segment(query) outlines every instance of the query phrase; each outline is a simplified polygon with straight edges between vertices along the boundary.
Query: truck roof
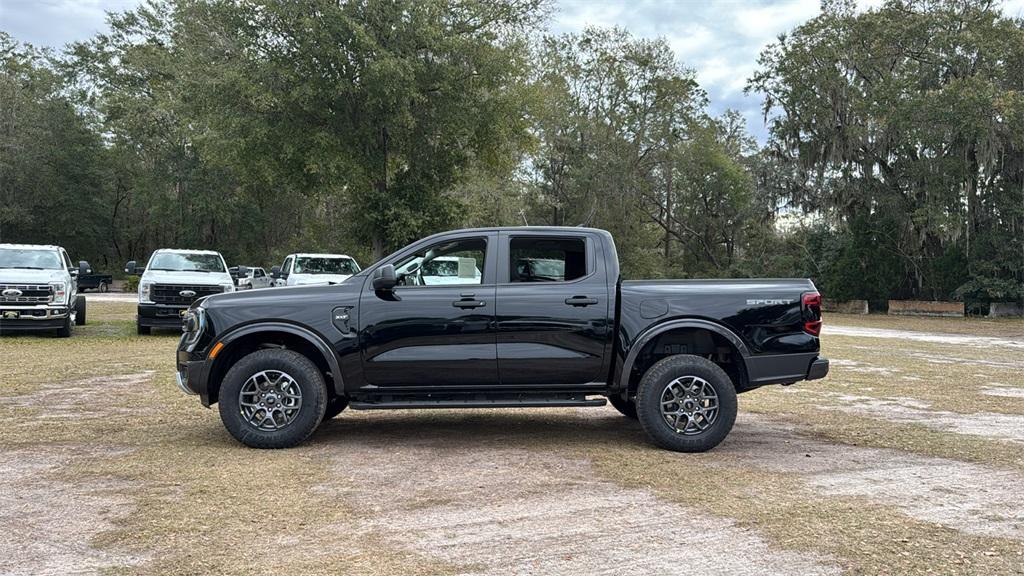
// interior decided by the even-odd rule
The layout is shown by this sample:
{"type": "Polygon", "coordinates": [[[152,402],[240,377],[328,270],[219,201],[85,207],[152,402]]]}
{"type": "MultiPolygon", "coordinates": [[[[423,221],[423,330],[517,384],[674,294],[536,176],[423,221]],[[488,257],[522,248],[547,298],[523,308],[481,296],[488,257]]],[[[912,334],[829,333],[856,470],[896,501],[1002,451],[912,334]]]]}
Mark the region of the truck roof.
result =
{"type": "Polygon", "coordinates": [[[164,253],[198,254],[220,255],[220,253],[216,251],[210,250],[186,249],[180,249],[162,248],[152,251],[155,253],[159,252],[164,253]]]}
{"type": "Polygon", "coordinates": [[[293,253],[288,256],[301,257],[326,258],[337,258],[354,259],[348,255],[342,254],[317,253],[293,253]]]}
{"type": "Polygon", "coordinates": [[[602,229],[578,226],[501,226],[495,227],[472,228],[448,231],[451,232],[497,232],[503,231],[508,232],[558,232],[562,233],[569,232],[578,232],[608,234],[608,232],[602,229]]]}
{"type": "Polygon", "coordinates": [[[0,243],[0,249],[41,249],[58,250],[62,248],[60,246],[52,245],[19,244],[4,243],[0,243]]]}

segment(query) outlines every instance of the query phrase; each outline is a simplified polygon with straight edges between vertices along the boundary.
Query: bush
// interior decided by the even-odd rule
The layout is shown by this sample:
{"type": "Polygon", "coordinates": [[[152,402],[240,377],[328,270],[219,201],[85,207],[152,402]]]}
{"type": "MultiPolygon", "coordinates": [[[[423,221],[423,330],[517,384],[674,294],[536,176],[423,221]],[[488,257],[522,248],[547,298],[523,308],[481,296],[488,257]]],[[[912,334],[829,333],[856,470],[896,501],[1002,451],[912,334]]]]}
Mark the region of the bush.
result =
{"type": "Polygon", "coordinates": [[[139,276],[129,276],[125,278],[123,289],[124,292],[134,292],[138,290],[139,276]]]}

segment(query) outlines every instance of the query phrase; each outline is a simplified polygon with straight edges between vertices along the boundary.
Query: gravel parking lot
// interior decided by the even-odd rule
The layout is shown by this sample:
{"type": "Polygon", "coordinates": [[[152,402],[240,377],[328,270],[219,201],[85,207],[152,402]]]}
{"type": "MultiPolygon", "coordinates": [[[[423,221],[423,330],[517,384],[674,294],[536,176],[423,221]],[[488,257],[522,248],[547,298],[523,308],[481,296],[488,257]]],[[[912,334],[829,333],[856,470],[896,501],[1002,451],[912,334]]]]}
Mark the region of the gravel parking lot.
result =
{"type": "Polygon", "coordinates": [[[826,380],[754,391],[740,397],[741,413],[731,437],[711,453],[688,455],[665,452],[649,445],[637,424],[607,409],[348,412],[322,427],[309,443],[285,452],[244,449],[226,434],[217,416],[173,385],[174,333],[135,337],[132,301],[90,296],[90,326],[79,327],[70,341],[19,335],[0,339],[0,411],[6,424],[0,430],[0,574],[684,574],[1024,574],[1024,321],[827,316],[823,343],[834,367],[826,380]]]}

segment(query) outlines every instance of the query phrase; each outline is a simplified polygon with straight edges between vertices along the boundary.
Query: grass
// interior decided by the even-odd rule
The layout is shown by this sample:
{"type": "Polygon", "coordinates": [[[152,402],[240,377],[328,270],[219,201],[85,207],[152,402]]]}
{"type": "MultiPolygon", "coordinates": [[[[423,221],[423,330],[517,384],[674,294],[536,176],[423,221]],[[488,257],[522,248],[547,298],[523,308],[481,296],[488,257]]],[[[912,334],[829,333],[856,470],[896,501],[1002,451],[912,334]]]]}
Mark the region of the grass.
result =
{"type": "Polygon", "coordinates": [[[858,315],[826,313],[823,318],[826,335],[829,324],[927,332],[1009,338],[1024,340],[1024,319],[1016,318],[988,318],[966,317],[953,318],[939,317],[893,316],[882,314],[858,315]]]}
{"type": "MultiPolygon", "coordinates": [[[[226,574],[281,573],[282,553],[288,556],[288,574],[453,574],[466,568],[439,561],[427,552],[414,550],[371,528],[375,511],[346,496],[361,478],[340,472],[330,461],[334,446],[383,434],[397,446],[431,433],[455,450],[472,450],[507,442],[527,450],[589,460],[598,475],[627,489],[642,489],[705,513],[729,518],[767,538],[774,548],[826,554],[850,574],[1018,574],[1024,564],[1024,548],[1019,540],[978,536],[914,518],[870,498],[824,495],[810,487],[807,474],[761,467],[731,456],[728,446],[702,455],[676,455],[650,447],[636,424],[603,411],[550,410],[534,411],[346,413],[301,447],[286,451],[254,451],[236,444],[222,428],[217,414],[178,392],[173,382],[174,333],[136,337],[131,303],[91,302],[90,325],[78,328],[71,339],[25,336],[0,338],[0,357],[5,358],[0,395],[18,400],[0,403],[3,420],[20,424],[0,428],[0,446],[46,454],[72,445],[100,450],[57,471],[55,477],[72,485],[89,479],[124,487],[133,507],[115,519],[115,528],[88,537],[95,549],[139,556],[141,564],[108,568],[115,574],[226,574]],[[64,390],[78,387],[61,412],[67,418],[47,418],[56,410],[35,398],[60,403],[64,390]],[[138,374],[138,379],[112,386],[99,377],[138,374]]],[[[790,388],[772,387],[741,396],[741,409],[762,419],[796,426],[798,433],[832,445],[881,448],[974,463],[1024,474],[1024,451],[1019,443],[947,432],[920,425],[824,409],[840,405],[837,394],[878,398],[910,398],[929,403],[929,409],[964,414],[984,412],[1023,416],[1024,399],[984,396],[981,387],[993,383],[1024,389],[1019,350],[834,336],[824,339],[825,355],[857,364],[837,365],[828,379],[790,388]]],[[[838,324],[1010,337],[1019,332],[1019,322],[996,321],[843,316],[838,324]]],[[[429,507],[459,496],[435,494],[407,505],[429,507]]]]}

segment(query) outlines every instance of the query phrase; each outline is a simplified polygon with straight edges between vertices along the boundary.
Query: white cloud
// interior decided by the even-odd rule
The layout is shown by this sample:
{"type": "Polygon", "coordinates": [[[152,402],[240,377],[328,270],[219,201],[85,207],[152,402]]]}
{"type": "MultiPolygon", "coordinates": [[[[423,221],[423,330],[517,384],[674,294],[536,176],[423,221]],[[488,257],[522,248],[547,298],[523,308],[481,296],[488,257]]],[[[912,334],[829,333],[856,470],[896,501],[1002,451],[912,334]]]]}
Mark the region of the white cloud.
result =
{"type": "Polygon", "coordinates": [[[133,7],[139,3],[135,0],[0,0],[0,29],[12,34],[19,41],[31,43],[38,46],[49,46],[58,48],[69,42],[85,40],[106,27],[106,11],[122,11],[133,7]]]}

